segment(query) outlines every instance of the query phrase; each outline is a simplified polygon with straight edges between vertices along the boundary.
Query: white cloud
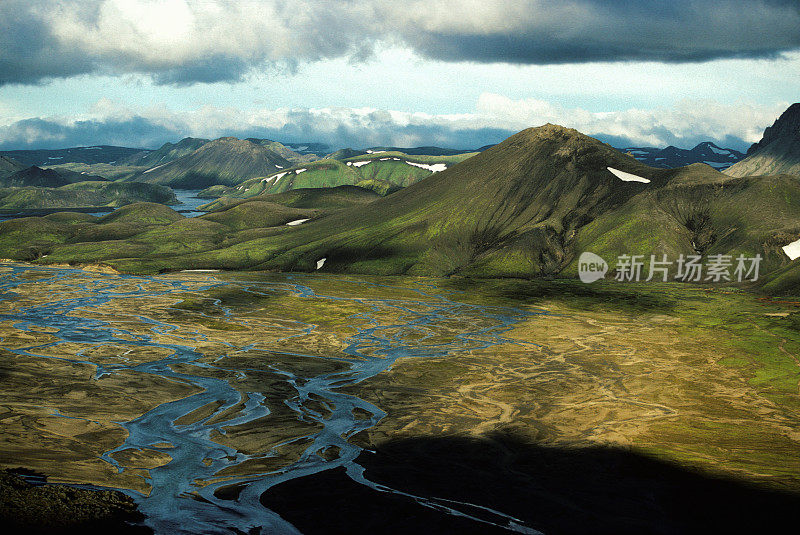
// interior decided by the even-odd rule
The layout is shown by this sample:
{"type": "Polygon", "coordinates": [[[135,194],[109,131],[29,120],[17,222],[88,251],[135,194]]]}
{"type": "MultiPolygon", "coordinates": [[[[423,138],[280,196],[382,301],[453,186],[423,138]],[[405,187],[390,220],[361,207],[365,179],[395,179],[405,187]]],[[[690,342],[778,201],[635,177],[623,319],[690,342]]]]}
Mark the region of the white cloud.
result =
{"type": "Polygon", "coordinates": [[[671,143],[685,148],[702,140],[714,140],[724,143],[726,139],[737,138],[750,144],[759,140],[765,127],[772,123],[789,104],[785,102],[772,105],[757,105],[742,103],[724,105],[712,100],[685,100],[670,108],[659,108],[650,110],[636,109],[608,112],[591,112],[578,108],[565,108],[543,100],[533,99],[513,100],[504,96],[484,92],[479,99],[476,114],[489,124],[503,125],[507,128],[517,129],[549,122],[573,128],[589,135],[600,135],[627,138],[635,145],[664,146],[671,143]]]}
{"type": "Polygon", "coordinates": [[[361,148],[379,145],[411,147],[425,145],[459,148],[473,148],[500,141],[512,133],[528,127],[551,123],[568,126],[618,146],[665,146],[669,144],[689,148],[702,141],[711,140],[720,145],[742,150],[760,138],[764,128],[772,123],[789,103],[770,106],[749,104],[724,105],[713,101],[683,101],[673,108],[638,109],[604,112],[590,112],[584,109],[564,107],[545,100],[531,99],[513,99],[497,94],[485,93],[480,96],[473,112],[460,114],[431,114],[369,108],[289,108],[244,110],[231,107],[204,106],[193,110],[175,112],[161,106],[136,111],[107,99],[100,99],[86,116],[26,119],[0,126],[0,147],[23,148],[27,146],[69,146],[101,143],[134,146],[155,146],[187,136],[213,138],[228,135],[243,137],[264,137],[287,142],[324,142],[336,148],[346,146],[361,148]]]}

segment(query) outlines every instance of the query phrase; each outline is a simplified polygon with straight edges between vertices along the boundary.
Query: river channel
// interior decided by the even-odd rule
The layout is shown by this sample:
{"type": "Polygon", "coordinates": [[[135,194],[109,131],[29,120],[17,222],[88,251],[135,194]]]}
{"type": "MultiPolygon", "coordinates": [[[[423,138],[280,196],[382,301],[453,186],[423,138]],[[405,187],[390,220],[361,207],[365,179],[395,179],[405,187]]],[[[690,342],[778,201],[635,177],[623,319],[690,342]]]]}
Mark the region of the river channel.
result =
{"type": "MultiPolygon", "coordinates": [[[[534,311],[461,303],[458,294],[441,291],[431,280],[397,282],[402,288],[365,279],[337,279],[336,292],[325,292],[327,275],[277,274],[267,278],[200,272],[154,277],[144,277],[5,263],[0,272],[0,299],[6,305],[0,319],[24,334],[49,333],[45,342],[1,348],[26,358],[63,359],[95,367],[93,382],[119,374],[145,374],[192,387],[196,393],[159,404],[132,420],[115,422],[127,433],[124,441],[99,456],[121,473],[129,468],[119,462],[118,452],[148,450],[161,451],[172,460],[148,470],[149,493],[120,488],[135,499],[149,526],[157,533],[298,533],[293,526],[260,504],[259,497],[275,484],[342,466],[353,480],[381,492],[399,492],[369,482],[356,460],[362,450],[350,438],[388,417],[382,408],[344,391],[388,369],[401,358],[439,357],[510,342],[502,334],[534,311]],[[206,335],[188,330],[185,318],[173,323],[144,310],[155,301],[178,304],[189,293],[211,292],[228,290],[254,296],[281,295],[301,308],[306,304],[356,308],[338,354],[316,354],[313,347],[297,354],[303,358],[333,361],[335,371],[304,370],[267,361],[262,367],[232,366],[221,356],[210,358],[204,351],[206,335]],[[282,406],[292,411],[297,421],[310,424],[311,432],[270,447],[303,444],[297,459],[278,469],[236,477],[219,477],[259,457],[226,444],[218,438],[233,428],[270,420],[270,407],[282,406]],[[139,351],[157,351],[166,356],[147,360],[133,358],[102,361],[81,350],[67,357],[54,351],[58,346],[87,348],[124,347],[130,356],[139,351]],[[233,382],[266,371],[283,381],[285,389],[243,392],[233,382]],[[47,302],[24,299],[26,295],[51,291],[47,302]],[[219,497],[222,488],[237,488],[235,497],[219,497]],[[212,408],[194,420],[186,418],[205,406],[212,408]],[[108,314],[109,307],[116,307],[116,316],[108,314]],[[114,320],[124,314],[125,324],[114,320]]],[[[274,342],[314,333],[318,323],[293,319],[281,328],[279,310],[274,311],[274,330],[237,317],[237,310],[212,299],[217,315],[213,318],[236,326],[236,340],[226,341],[224,331],[217,336],[233,355],[255,349],[263,338],[274,342]]],[[[420,496],[418,503],[467,518],[472,505],[420,496]]],[[[512,518],[492,510],[497,526],[521,533],[534,533],[512,518]]],[[[204,321],[211,317],[201,309],[197,316],[204,321]]]]}

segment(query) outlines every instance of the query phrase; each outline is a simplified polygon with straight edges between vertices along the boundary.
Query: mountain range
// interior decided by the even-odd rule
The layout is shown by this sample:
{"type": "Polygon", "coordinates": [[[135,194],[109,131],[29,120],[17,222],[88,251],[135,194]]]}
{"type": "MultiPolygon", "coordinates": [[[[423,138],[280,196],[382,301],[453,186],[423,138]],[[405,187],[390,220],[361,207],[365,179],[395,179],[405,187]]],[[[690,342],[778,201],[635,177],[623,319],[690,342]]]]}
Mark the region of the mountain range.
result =
{"type": "Polygon", "coordinates": [[[119,165],[143,167],[149,168],[164,164],[192,153],[210,141],[206,139],[186,137],[177,143],[166,143],[156,150],[145,150],[133,154],[116,162],[119,165]]]}
{"type": "Polygon", "coordinates": [[[4,156],[0,156],[0,179],[13,174],[25,168],[24,165],[11,158],[4,156]]]}
{"type": "Polygon", "coordinates": [[[103,145],[87,147],[76,147],[61,149],[8,150],[0,152],[0,157],[6,157],[11,158],[27,166],[45,166],[72,162],[89,164],[108,163],[116,163],[143,151],[142,149],[103,145]]]}
{"type": "Polygon", "coordinates": [[[26,167],[8,158],[0,157],[0,210],[28,213],[42,210],[76,208],[86,209],[104,207],[117,207],[127,204],[146,201],[173,204],[177,202],[175,194],[167,187],[137,182],[120,183],[107,181],[104,177],[89,175],[85,172],[78,172],[63,168],[55,169],[44,169],[37,166],[26,167]]]}
{"type": "MultiPolygon", "coordinates": [[[[241,190],[226,190],[225,187],[238,186],[253,178],[268,178],[285,169],[301,170],[305,165],[321,160],[347,161],[357,157],[373,158],[376,154],[397,153],[413,157],[436,156],[458,157],[484,151],[492,145],[472,151],[428,146],[409,148],[378,146],[361,150],[346,148],[321,156],[328,146],[318,143],[281,143],[267,139],[251,138],[240,140],[231,137],[214,140],[189,137],[175,143],[166,143],[155,151],[109,146],[83,147],[45,151],[7,151],[0,154],[15,157],[22,163],[40,165],[118,180],[144,181],[188,189],[198,189],[217,185],[217,189],[205,193],[237,195],[244,190],[260,193],[277,189],[252,188],[250,184],[241,190]]],[[[739,151],[721,148],[710,142],[703,142],[691,149],[634,147],[620,149],[652,167],[672,168],[703,162],[717,169],[724,169],[744,157],[739,151]]],[[[322,165],[330,171],[313,179],[307,175],[293,187],[331,186],[357,183],[366,180],[373,181],[370,188],[386,193],[420,178],[426,173],[396,173],[392,171],[372,172],[373,176],[361,177],[364,173],[344,173],[334,164],[322,165]]],[[[372,171],[392,165],[371,166],[372,171]]],[[[295,181],[283,181],[289,185],[295,181]]]]}
{"type": "MultiPolygon", "coordinates": [[[[361,194],[328,209],[291,207],[279,198],[289,192],[216,203],[216,211],[192,220],[180,217],[120,241],[116,234],[92,233],[93,241],[81,241],[95,221],[62,226],[56,231],[49,222],[49,239],[36,238],[37,255],[47,254],[45,262],[102,262],[124,271],[147,273],[176,269],[254,269],[349,272],[379,274],[447,275],[494,277],[575,276],[578,253],[589,250],[612,262],[620,254],[662,255],[719,254],[763,255],[762,273],[780,273],[794,265],[781,248],[800,237],[800,181],[790,175],[733,178],[700,163],[676,169],[655,169],[593,138],[554,124],[522,131],[494,147],[377,200],[361,194]],[[164,243],[165,236],[172,236],[182,244],[179,249],[164,243]],[[294,220],[303,222],[287,227],[294,220]]],[[[30,259],[30,247],[21,252],[18,239],[0,247],[0,257],[30,259]]],[[[132,205],[128,213],[150,220],[151,205],[132,205]]],[[[310,189],[319,197],[339,188],[310,189]]],[[[791,272],[775,284],[778,289],[794,276],[791,272]]],[[[360,188],[336,193],[344,200],[360,188]]]]}
{"type": "Polygon", "coordinates": [[[87,181],[105,181],[106,179],[102,177],[89,175],[64,169],[60,170],[44,169],[37,166],[31,166],[17,171],[5,176],[0,176],[0,187],[12,188],[13,187],[58,187],[73,183],[87,181]]]}
{"type": "MultiPolygon", "coordinates": [[[[648,165],[640,159],[670,158],[635,148],[627,154],[574,130],[554,125],[527,129],[481,152],[442,156],[414,155],[378,149],[364,155],[342,150],[334,157],[304,161],[306,157],[272,141],[223,138],[211,141],[188,139],[155,151],[160,165],[132,167],[135,181],[120,182],[139,192],[153,184],[188,187],[207,186],[208,197],[223,196],[205,207],[211,213],[193,220],[149,215],[160,211],[152,205],[136,205],[127,212],[129,220],[145,218],[123,238],[113,234],[85,230],[99,221],[47,223],[48,233],[25,236],[37,246],[20,253],[21,241],[10,240],[0,247],[0,257],[35,259],[47,254],[47,262],[103,262],[124,271],[147,273],[192,268],[326,271],[382,274],[455,275],[481,277],[576,276],[578,254],[588,250],[610,261],[622,254],[651,255],[761,255],[764,288],[779,292],[800,283],[800,258],[786,250],[800,243],[800,181],[796,175],[730,176],[751,169],[795,169],[800,105],[791,106],[750,150],[747,157],[724,174],[702,162],[671,169],[648,165]],[[182,237],[179,250],[161,243],[165,236],[182,237]]],[[[29,168],[5,157],[0,162],[8,186],[1,193],[17,206],[39,189],[46,192],[107,190],[111,184],[86,180],[86,174],[29,168]]],[[[676,158],[693,156],[733,159],[740,155],[704,142],[689,151],[663,149],[676,158]]],[[[130,162],[147,162],[150,152],[130,162]]]]}
{"type": "MultiPolygon", "coordinates": [[[[177,200],[173,191],[164,186],[135,182],[81,181],[60,186],[44,187],[0,187],[0,211],[29,214],[44,210],[86,210],[102,208],[114,208],[135,203],[152,202],[167,204],[176,204],[177,200]]],[[[24,223],[28,218],[18,220],[24,223]]]]}
{"type": "MultiPolygon", "coordinates": [[[[477,153],[462,153],[446,156],[413,155],[399,152],[374,151],[370,153],[340,159],[326,158],[271,172],[265,176],[245,181],[238,185],[227,187],[214,185],[201,192],[199,196],[208,198],[224,196],[239,198],[247,198],[266,193],[277,193],[297,188],[312,188],[354,185],[386,195],[420,180],[435,172],[441,171],[477,153]]],[[[351,153],[343,151],[338,155],[343,156],[351,153]]]]}
{"type": "Polygon", "coordinates": [[[652,167],[661,168],[674,168],[686,166],[695,163],[704,163],[718,170],[723,170],[738,162],[746,156],[742,153],[732,149],[722,148],[711,142],[701,142],[691,149],[682,149],[672,146],[664,148],[634,147],[620,149],[621,151],[631,155],[638,160],[652,167]]]}
{"type": "Polygon", "coordinates": [[[231,137],[225,137],[203,144],[192,152],[162,164],[150,168],[135,176],[134,180],[190,189],[199,189],[213,185],[236,185],[247,179],[266,175],[275,171],[293,165],[288,160],[275,151],[260,144],[231,137]]]}

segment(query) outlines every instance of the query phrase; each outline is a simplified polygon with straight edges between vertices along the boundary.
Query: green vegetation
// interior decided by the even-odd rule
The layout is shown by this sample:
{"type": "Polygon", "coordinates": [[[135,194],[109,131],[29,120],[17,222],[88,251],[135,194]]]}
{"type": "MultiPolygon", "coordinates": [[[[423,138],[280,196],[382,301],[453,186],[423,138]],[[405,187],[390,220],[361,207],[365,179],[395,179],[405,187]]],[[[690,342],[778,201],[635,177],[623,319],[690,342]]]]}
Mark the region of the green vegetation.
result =
{"type": "Polygon", "coordinates": [[[184,219],[182,215],[176,212],[168,207],[161,204],[151,203],[140,203],[123,207],[99,219],[98,223],[102,224],[111,223],[120,223],[130,225],[156,225],[167,224],[184,219]]]}
{"type": "Polygon", "coordinates": [[[319,214],[319,211],[287,207],[280,204],[259,200],[253,200],[224,208],[201,217],[206,220],[218,222],[234,230],[242,230],[283,225],[295,220],[312,218],[319,214]]]}
{"type": "MultiPolygon", "coordinates": [[[[283,193],[263,194],[249,199],[254,200],[261,200],[289,207],[298,208],[315,209],[329,211],[370,203],[381,196],[372,190],[354,186],[345,185],[326,188],[302,188],[289,190],[283,193]]],[[[201,210],[214,211],[245,202],[244,200],[231,197],[223,197],[200,207],[201,210]]]]}
{"type": "MultiPolygon", "coordinates": [[[[413,164],[428,166],[438,165],[450,167],[474,155],[470,153],[447,156],[409,155],[398,152],[381,152],[370,154],[364,154],[343,159],[328,158],[308,163],[299,164],[290,168],[277,170],[265,176],[245,181],[236,186],[228,187],[213,186],[202,192],[200,196],[211,197],[226,196],[236,198],[247,198],[266,193],[278,193],[293,189],[333,187],[341,185],[355,185],[386,195],[416,182],[432,174],[431,170],[413,164]]],[[[351,154],[345,151],[340,156],[351,154]]]]}
{"type": "Polygon", "coordinates": [[[58,172],[70,171],[79,174],[100,176],[108,180],[123,180],[130,179],[149,168],[141,166],[101,163],[92,164],[78,163],[65,163],[63,164],[47,166],[46,169],[51,169],[58,172]]]}
{"type": "Polygon", "coordinates": [[[148,169],[134,178],[139,181],[194,189],[198,189],[217,184],[226,185],[236,185],[249,178],[263,176],[279,168],[291,166],[291,163],[279,154],[261,145],[245,140],[241,140],[231,137],[225,137],[203,144],[197,149],[181,157],[148,169]]]}
{"type": "Polygon", "coordinates": [[[166,163],[190,154],[210,141],[206,139],[194,138],[189,137],[183,139],[175,144],[167,142],[158,149],[151,151],[144,151],[133,154],[119,161],[115,162],[116,165],[149,168],[166,163]]]}
{"type": "Polygon", "coordinates": [[[18,260],[33,260],[42,256],[56,244],[64,243],[79,226],[55,222],[39,217],[33,217],[8,220],[0,223],[0,257],[18,260]]]}
{"type": "Polygon", "coordinates": [[[24,169],[25,167],[24,165],[16,161],[11,158],[4,156],[0,156],[0,179],[4,178],[15,173],[24,169]]]}
{"type": "Polygon", "coordinates": [[[59,187],[68,184],[72,182],[67,175],[48,169],[44,169],[34,166],[15,172],[0,179],[0,186],[5,188],[26,187],[59,187]]]}
{"type": "Polygon", "coordinates": [[[175,195],[169,188],[163,186],[138,182],[119,183],[100,181],[88,181],[68,184],[58,187],[40,187],[0,188],[0,210],[20,210],[64,208],[115,207],[137,202],[154,202],[172,204],[177,202],[175,195]]]}
{"type": "MultiPolygon", "coordinates": [[[[185,268],[194,267],[194,255],[214,255],[216,251],[232,247],[246,257],[258,258],[257,244],[270,237],[292,232],[298,226],[286,226],[289,222],[311,219],[349,207],[365,205],[378,197],[375,193],[352,186],[318,190],[304,189],[250,199],[215,203],[212,212],[198,218],[187,218],[163,204],[141,203],[126,205],[100,218],[85,214],[65,212],[41,217],[18,219],[0,222],[0,257],[21,260],[36,260],[48,263],[88,263],[103,262],[113,266],[134,271],[162,271],[170,260],[186,256],[185,268]]],[[[241,260],[224,252],[219,258],[222,263],[233,266],[241,260]]],[[[113,183],[114,186],[130,186],[132,183],[113,183]]]]}
{"type": "MultiPolygon", "coordinates": [[[[678,169],[653,169],[598,141],[570,129],[549,125],[524,131],[475,156],[459,155],[461,162],[381,198],[360,188],[331,188],[337,181],[368,179],[382,183],[400,179],[399,170],[427,171],[404,162],[402,153],[379,153],[344,161],[323,159],[267,177],[254,179],[229,190],[215,189],[217,193],[234,191],[248,199],[220,198],[203,208],[217,211],[200,218],[222,226],[195,228],[180,248],[157,245],[155,235],[102,224],[87,230],[82,222],[66,238],[52,239],[52,251],[40,248],[49,240],[37,240],[37,250],[49,255],[39,261],[88,262],[93,254],[117,269],[147,273],[190,268],[310,271],[325,257],[324,271],[379,274],[452,275],[487,278],[504,277],[576,276],[576,255],[587,249],[611,262],[620,254],[662,255],[699,254],[762,255],[761,274],[767,291],[794,292],[798,275],[780,248],[800,236],[800,182],[790,176],[731,178],[699,163],[678,169]],[[643,177],[650,183],[624,182],[607,170],[607,166],[643,177]],[[301,218],[310,220],[290,228],[284,224],[301,218]],[[115,243],[79,245],[84,242],[103,242],[102,237],[115,243]],[[321,188],[297,188],[310,183],[321,188]],[[353,162],[372,161],[357,168],[353,162]],[[131,242],[127,248],[118,240],[131,242]]],[[[182,225],[159,235],[161,239],[181,235],[182,225]]],[[[418,161],[442,163],[446,157],[423,156],[418,161]]],[[[10,242],[2,256],[17,258],[10,242]]]]}

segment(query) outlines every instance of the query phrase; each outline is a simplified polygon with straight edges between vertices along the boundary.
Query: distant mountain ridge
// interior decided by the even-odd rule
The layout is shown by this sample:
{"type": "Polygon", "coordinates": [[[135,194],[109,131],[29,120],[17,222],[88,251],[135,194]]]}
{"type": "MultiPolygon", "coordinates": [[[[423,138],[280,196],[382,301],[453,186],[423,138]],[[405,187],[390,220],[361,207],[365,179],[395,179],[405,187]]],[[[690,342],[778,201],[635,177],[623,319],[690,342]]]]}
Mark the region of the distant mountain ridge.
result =
{"type": "MultiPolygon", "coordinates": [[[[110,235],[85,243],[67,243],[78,229],[69,225],[50,233],[33,232],[0,245],[0,257],[34,259],[44,263],[103,262],[124,272],[151,273],[184,269],[238,269],[416,275],[494,277],[577,276],[580,252],[591,251],[610,262],[621,254],[677,258],[681,255],[760,255],[765,290],[776,292],[791,291],[800,282],[800,259],[792,260],[783,247],[800,239],[800,181],[789,175],[732,178],[700,163],[676,169],[655,169],[589,136],[554,124],[521,131],[499,144],[377,200],[341,190],[344,199],[367,201],[322,214],[297,207],[273,216],[275,196],[263,195],[241,200],[224,199],[214,203],[224,214],[210,215],[199,221],[174,219],[157,234],[110,235]],[[210,232],[185,240],[187,229],[201,224],[210,232]],[[302,224],[286,225],[304,218],[302,224]],[[30,240],[37,248],[32,254],[30,240]]],[[[248,152],[269,150],[248,141],[221,139],[208,145],[231,144],[248,152]]],[[[409,166],[386,153],[370,154],[379,161],[363,165],[409,166]]],[[[335,159],[308,164],[343,166],[347,172],[365,157],[358,157],[349,165],[335,159]]],[[[313,171],[309,169],[290,177],[296,184],[313,171]]],[[[313,191],[327,195],[332,188],[313,191]]],[[[287,192],[284,197],[304,194],[287,192]]]]}
{"type": "Polygon", "coordinates": [[[310,151],[308,145],[299,145],[298,148],[304,152],[299,152],[294,150],[285,144],[267,139],[246,138],[246,140],[268,148],[284,158],[288,161],[294,163],[306,163],[321,159],[318,154],[310,151]]]}
{"type": "Polygon", "coordinates": [[[39,166],[52,165],[71,162],[91,164],[102,163],[115,163],[143,151],[141,148],[136,148],[102,145],[66,148],[62,149],[44,149],[0,151],[0,156],[9,157],[27,166],[35,165],[39,166]]]}
{"type": "Polygon", "coordinates": [[[313,153],[315,154],[322,155],[330,150],[330,146],[324,143],[310,142],[303,142],[299,143],[285,142],[284,145],[301,154],[313,153]]]}
{"type": "Polygon", "coordinates": [[[106,181],[103,177],[88,175],[64,169],[59,170],[47,169],[43,169],[37,166],[32,166],[20,170],[4,177],[0,177],[0,187],[12,188],[33,187],[40,187],[55,188],[78,182],[91,181],[106,181]]]}
{"type": "Polygon", "coordinates": [[[747,176],[784,174],[800,175],[800,103],[794,103],[770,126],[766,128],[761,140],[750,147],[747,152],[747,157],[727,170],[726,174],[736,177],[747,176]]]}
{"type": "MultiPolygon", "coordinates": [[[[188,137],[174,143],[169,142],[154,150],[109,146],[81,147],[53,150],[0,151],[0,172],[0,176],[13,172],[5,162],[9,156],[26,165],[49,166],[73,163],[96,167],[85,167],[77,169],[89,174],[107,176],[110,180],[119,177],[129,180],[158,181],[165,184],[176,184],[182,187],[205,187],[211,185],[233,185],[253,177],[253,167],[248,164],[221,163],[226,159],[217,146],[214,150],[218,161],[225,169],[214,170],[214,165],[207,161],[200,165],[201,171],[185,169],[186,160],[180,165],[166,166],[172,162],[189,156],[206,145],[220,141],[188,137]],[[241,166],[243,173],[236,181],[230,174],[231,169],[241,166]],[[123,172],[110,171],[109,165],[132,168],[123,172]],[[171,178],[163,176],[168,172],[174,172],[175,176],[171,178]],[[187,179],[187,173],[195,175],[193,179],[187,179]]],[[[248,138],[239,140],[272,151],[278,158],[271,168],[262,168],[260,176],[269,176],[270,171],[306,164],[322,159],[346,160],[361,155],[373,155],[391,152],[420,156],[454,156],[482,152],[494,145],[486,145],[476,150],[454,149],[432,146],[401,148],[390,146],[376,146],[365,149],[344,148],[326,154],[329,146],[322,143],[282,143],[268,139],[248,138]]],[[[682,149],[672,146],[664,148],[632,147],[617,149],[650,166],[661,168],[675,168],[697,163],[705,163],[718,170],[723,170],[741,160],[745,155],[733,149],[722,148],[711,142],[703,142],[690,149],[682,149]]],[[[229,137],[224,139],[232,140],[237,138],[229,137]]],[[[188,166],[198,166],[197,162],[188,166]]]]}
{"type": "Polygon", "coordinates": [[[633,147],[618,149],[622,152],[630,154],[638,160],[652,167],[661,168],[672,168],[681,167],[697,163],[704,163],[718,170],[726,169],[744,158],[744,154],[734,149],[722,148],[711,142],[707,141],[698,144],[691,149],[683,149],[673,146],[669,146],[663,149],[647,147],[633,147]]]}
{"type": "Polygon", "coordinates": [[[152,151],[146,150],[132,155],[115,163],[120,165],[143,166],[151,167],[163,164],[191,153],[210,141],[207,139],[186,137],[177,143],[167,142],[158,149],[152,151]]]}
{"type": "Polygon", "coordinates": [[[60,187],[72,183],[58,172],[48,169],[42,169],[36,166],[31,167],[18,171],[0,180],[0,187],[60,187]]]}
{"type": "MultiPolygon", "coordinates": [[[[77,208],[106,207],[116,207],[139,202],[152,202],[166,204],[173,204],[177,202],[176,196],[169,188],[157,185],[131,182],[127,183],[100,181],[86,181],[55,187],[20,187],[8,188],[0,187],[0,210],[8,211],[12,210],[24,212],[29,210],[54,209],[71,210],[77,208]]],[[[12,222],[12,225],[21,224],[12,222]]],[[[22,242],[21,246],[28,245],[22,242]]]]}
{"type": "Polygon", "coordinates": [[[328,157],[308,163],[301,163],[289,168],[275,170],[264,176],[244,181],[235,186],[227,187],[216,185],[201,192],[198,196],[209,198],[224,196],[239,198],[246,198],[268,193],[278,193],[300,188],[318,188],[354,185],[385,195],[412,184],[433,173],[442,171],[478,153],[463,153],[445,156],[408,155],[400,152],[380,151],[365,154],[345,149],[333,154],[341,157],[339,158],[328,157]],[[342,158],[355,152],[356,156],[342,158]]]}
{"type": "Polygon", "coordinates": [[[5,156],[0,156],[0,179],[10,175],[22,170],[25,166],[13,159],[5,156]]]}
{"type": "Polygon", "coordinates": [[[433,146],[423,146],[407,148],[388,146],[380,146],[367,148],[360,154],[373,154],[383,152],[400,152],[409,155],[432,156],[451,156],[469,153],[480,152],[492,146],[491,144],[477,149],[451,149],[433,146]]]}
{"type": "Polygon", "coordinates": [[[293,166],[291,162],[273,150],[260,144],[231,137],[224,137],[204,144],[192,152],[169,162],[150,168],[131,178],[131,180],[191,189],[200,189],[213,185],[236,185],[247,179],[271,174],[280,169],[293,166]]]}

